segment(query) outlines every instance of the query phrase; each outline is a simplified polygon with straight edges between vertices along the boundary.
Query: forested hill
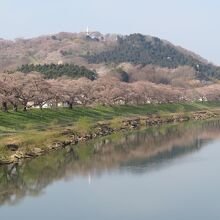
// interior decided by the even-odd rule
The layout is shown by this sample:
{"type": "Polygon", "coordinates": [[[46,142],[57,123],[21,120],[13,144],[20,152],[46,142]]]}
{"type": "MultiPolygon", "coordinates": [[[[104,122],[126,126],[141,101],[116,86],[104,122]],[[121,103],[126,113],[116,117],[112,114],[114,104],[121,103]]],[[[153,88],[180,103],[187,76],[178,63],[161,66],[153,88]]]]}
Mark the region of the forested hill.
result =
{"type": "Polygon", "coordinates": [[[149,37],[139,34],[133,34],[131,35],[122,37],[118,37],[117,44],[116,46],[100,53],[92,55],[86,57],[89,63],[117,63],[130,62],[136,64],[141,64],[146,65],[150,64],[157,65],[162,67],[175,68],[179,66],[189,66],[193,67],[196,71],[199,78],[204,79],[216,78],[220,79],[220,68],[215,66],[211,64],[205,63],[189,54],[184,53],[176,47],[170,44],[155,37],[149,37]]]}
{"type": "MultiPolygon", "coordinates": [[[[105,74],[107,69],[122,63],[139,64],[144,68],[149,64],[156,68],[167,68],[174,69],[180,66],[188,66],[193,67],[196,74],[196,78],[208,80],[209,79],[220,79],[220,68],[209,63],[195,54],[182,48],[175,46],[168,42],[155,37],[140,35],[142,34],[133,34],[126,36],[120,36],[108,34],[104,35],[98,32],[91,32],[88,37],[86,32],[78,33],[67,33],[63,32],[53,35],[41,36],[36,38],[26,39],[17,39],[13,41],[0,39],[0,72],[9,71],[13,71],[20,67],[22,67],[18,69],[25,72],[30,71],[38,71],[44,74],[49,78],[63,75],[64,73],[69,76],[76,77],[80,76],[93,77],[93,73],[89,69],[96,69],[99,74],[105,74]],[[62,66],[57,63],[71,64],[62,66]],[[79,66],[85,66],[88,69],[77,67],[79,66]],[[74,63],[78,66],[71,65],[74,63]],[[104,65],[106,64],[114,64],[112,65],[104,65]]],[[[150,73],[146,71],[146,76],[150,73]]]]}
{"type": "Polygon", "coordinates": [[[97,76],[96,72],[87,69],[87,68],[72,64],[63,64],[59,65],[54,64],[36,65],[31,64],[29,65],[23,65],[19,68],[16,70],[25,73],[29,73],[33,71],[35,71],[44,74],[46,78],[50,79],[55,78],[57,78],[63,76],[67,76],[72,78],[76,78],[85,77],[91,80],[95,80],[97,76]]]}

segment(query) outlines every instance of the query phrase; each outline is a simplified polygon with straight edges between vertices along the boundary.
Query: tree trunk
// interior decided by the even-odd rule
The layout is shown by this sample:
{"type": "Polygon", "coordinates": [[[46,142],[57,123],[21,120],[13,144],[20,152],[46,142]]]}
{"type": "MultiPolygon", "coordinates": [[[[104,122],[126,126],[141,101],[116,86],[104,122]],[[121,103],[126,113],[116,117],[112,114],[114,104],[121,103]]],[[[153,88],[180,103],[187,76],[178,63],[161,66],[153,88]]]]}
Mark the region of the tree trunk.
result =
{"type": "Polygon", "coordinates": [[[29,102],[25,101],[23,103],[24,108],[23,106],[23,111],[25,111],[26,113],[27,109],[27,105],[28,103],[29,102]]]}
{"type": "Polygon", "coordinates": [[[7,102],[3,102],[2,104],[2,108],[3,112],[8,112],[7,102]]]}
{"type": "Polygon", "coordinates": [[[71,103],[69,103],[69,108],[72,109],[73,109],[73,104],[71,103]]]}
{"type": "Polygon", "coordinates": [[[13,105],[13,111],[16,112],[18,111],[18,107],[15,103],[15,105],[13,105]]]}

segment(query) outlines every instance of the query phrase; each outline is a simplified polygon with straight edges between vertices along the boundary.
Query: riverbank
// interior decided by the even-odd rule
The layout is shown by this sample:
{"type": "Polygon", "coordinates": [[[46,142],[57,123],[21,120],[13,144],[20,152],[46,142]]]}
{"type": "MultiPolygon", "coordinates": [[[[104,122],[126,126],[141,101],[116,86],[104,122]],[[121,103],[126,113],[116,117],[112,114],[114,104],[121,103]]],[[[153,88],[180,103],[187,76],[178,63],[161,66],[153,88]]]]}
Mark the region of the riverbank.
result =
{"type": "Polygon", "coordinates": [[[19,164],[10,164],[6,166],[0,167],[0,205],[14,205],[21,201],[28,195],[35,196],[41,195],[53,183],[66,179],[74,179],[80,176],[86,180],[90,174],[92,180],[96,176],[100,176],[107,171],[111,173],[115,170],[127,167],[130,174],[138,170],[143,174],[146,172],[151,172],[157,167],[164,167],[164,162],[171,164],[181,158],[186,157],[194,152],[199,151],[206,145],[219,137],[220,125],[220,120],[209,120],[175,124],[169,124],[158,127],[150,127],[150,128],[123,133],[119,133],[104,137],[80,144],[66,147],[66,148],[51,152],[33,159],[20,161],[19,164]]]}
{"type": "Polygon", "coordinates": [[[220,126],[220,120],[210,120],[173,124],[169,124],[158,127],[154,127],[123,133],[119,133],[104,137],[80,144],[66,147],[66,148],[51,152],[33,159],[20,161],[19,164],[11,164],[6,166],[0,167],[0,205],[6,204],[13,205],[25,198],[27,195],[31,195],[34,189],[34,195],[41,195],[52,183],[57,182],[63,179],[76,179],[79,175],[86,179],[92,174],[92,180],[97,174],[99,177],[107,170],[111,172],[128,164],[129,173],[134,167],[134,171],[141,165],[139,170],[142,174],[155,168],[155,162],[160,167],[164,166],[164,160],[170,164],[174,160],[180,159],[194,152],[198,151],[214,139],[219,138],[220,126]]]}
{"type": "Polygon", "coordinates": [[[27,112],[18,112],[0,113],[0,164],[16,163],[23,159],[35,157],[46,153],[50,151],[59,149],[85,141],[119,132],[151,126],[194,120],[203,120],[216,117],[220,115],[220,102],[208,102],[204,103],[176,104],[145,105],[139,106],[97,107],[76,107],[72,110],[68,109],[44,109],[43,111],[35,109],[30,110],[27,112]]]}

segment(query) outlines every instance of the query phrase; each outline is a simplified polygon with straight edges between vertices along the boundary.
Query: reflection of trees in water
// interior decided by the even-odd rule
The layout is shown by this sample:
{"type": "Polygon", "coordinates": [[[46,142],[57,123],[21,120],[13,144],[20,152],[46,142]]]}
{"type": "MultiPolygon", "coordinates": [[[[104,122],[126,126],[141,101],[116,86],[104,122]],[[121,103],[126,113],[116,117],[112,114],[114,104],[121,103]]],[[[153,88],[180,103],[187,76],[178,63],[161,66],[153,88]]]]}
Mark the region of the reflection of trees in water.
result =
{"type": "Polygon", "coordinates": [[[145,131],[138,131],[128,134],[118,134],[107,137],[81,145],[66,148],[66,149],[54,152],[29,161],[25,161],[18,165],[11,165],[0,168],[0,204],[13,204],[28,195],[35,196],[43,192],[43,189],[54,181],[65,178],[66,179],[79,175],[83,175],[88,176],[90,173],[98,175],[107,170],[118,168],[137,173],[146,172],[152,164],[157,166],[156,168],[160,167],[167,161],[192,152],[201,148],[205,140],[218,136],[220,129],[220,121],[209,121],[207,122],[190,123],[175,125],[168,125],[155,128],[150,128],[145,131]]]}

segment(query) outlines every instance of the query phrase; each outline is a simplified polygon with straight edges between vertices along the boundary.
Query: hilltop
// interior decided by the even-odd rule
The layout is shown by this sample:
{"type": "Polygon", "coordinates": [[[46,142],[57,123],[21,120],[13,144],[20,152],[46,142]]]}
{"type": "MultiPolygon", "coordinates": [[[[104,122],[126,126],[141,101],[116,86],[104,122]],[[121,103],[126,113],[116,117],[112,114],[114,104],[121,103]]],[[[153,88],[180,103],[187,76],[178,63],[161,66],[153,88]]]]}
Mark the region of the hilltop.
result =
{"type": "Polygon", "coordinates": [[[198,55],[179,46],[176,46],[169,42],[152,36],[145,36],[141,34],[133,34],[126,36],[111,34],[104,35],[98,32],[93,32],[88,34],[84,33],[67,33],[63,32],[57,34],[37,37],[30,39],[17,39],[12,41],[0,39],[0,71],[16,70],[20,70],[22,65],[32,64],[34,65],[57,64],[75,64],[80,66],[84,66],[90,70],[93,70],[99,74],[113,74],[121,78],[126,81],[146,80],[157,83],[171,84],[176,82],[178,78],[190,84],[194,84],[195,80],[204,81],[209,81],[214,79],[220,79],[220,68],[210,63],[206,60],[198,55]]]}

